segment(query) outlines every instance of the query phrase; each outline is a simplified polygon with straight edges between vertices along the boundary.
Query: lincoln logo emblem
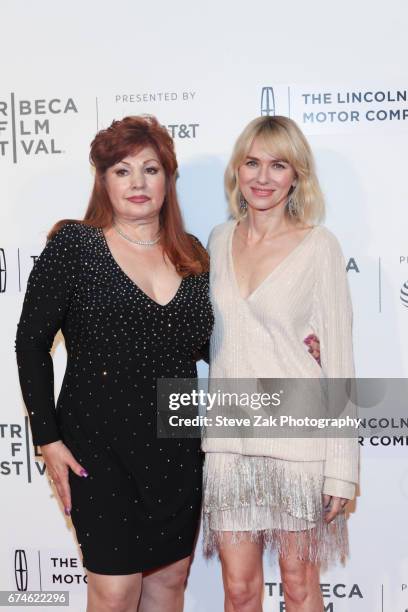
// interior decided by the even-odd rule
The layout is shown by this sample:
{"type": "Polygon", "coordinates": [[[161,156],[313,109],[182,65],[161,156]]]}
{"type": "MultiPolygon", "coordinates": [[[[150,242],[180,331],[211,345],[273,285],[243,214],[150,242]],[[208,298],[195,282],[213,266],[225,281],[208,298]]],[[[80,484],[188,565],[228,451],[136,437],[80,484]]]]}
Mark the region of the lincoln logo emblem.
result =
{"type": "Polygon", "coordinates": [[[27,560],[26,555],[24,550],[15,550],[15,577],[17,589],[19,591],[27,591],[27,581],[28,575],[27,564],[27,560]]]}
{"type": "Polygon", "coordinates": [[[7,271],[6,266],[6,262],[5,253],[3,248],[0,248],[0,293],[6,292],[7,271]]]}
{"type": "Polygon", "coordinates": [[[275,116],[275,101],[273,87],[267,86],[262,88],[261,99],[261,116],[275,116]]]}

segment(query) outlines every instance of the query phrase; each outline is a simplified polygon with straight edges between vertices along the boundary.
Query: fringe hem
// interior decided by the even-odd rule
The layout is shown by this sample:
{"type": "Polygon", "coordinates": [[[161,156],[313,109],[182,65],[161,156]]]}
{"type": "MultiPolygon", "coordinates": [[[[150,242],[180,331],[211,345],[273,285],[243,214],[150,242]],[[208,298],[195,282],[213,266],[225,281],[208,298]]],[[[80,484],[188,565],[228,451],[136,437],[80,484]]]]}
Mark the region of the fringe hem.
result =
{"type": "Polygon", "coordinates": [[[267,550],[274,554],[284,558],[295,552],[297,558],[303,561],[318,564],[325,568],[338,563],[344,564],[349,554],[347,528],[344,515],[339,515],[332,523],[328,524],[322,522],[310,529],[299,531],[288,531],[277,529],[268,529],[253,531],[223,531],[210,529],[208,517],[204,517],[203,526],[203,553],[206,559],[210,559],[219,553],[220,547],[224,544],[238,545],[243,542],[260,542],[264,550],[267,550]]]}
{"type": "Polygon", "coordinates": [[[204,556],[208,558],[219,552],[221,544],[238,544],[245,541],[261,542],[263,547],[284,557],[295,551],[297,558],[326,566],[339,562],[344,563],[349,551],[346,520],[343,513],[329,524],[325,523],[322,499],[323,478],[321,462],[292,462],[265,457],[207,453],[204,469],[203,533],[204,556]]]}

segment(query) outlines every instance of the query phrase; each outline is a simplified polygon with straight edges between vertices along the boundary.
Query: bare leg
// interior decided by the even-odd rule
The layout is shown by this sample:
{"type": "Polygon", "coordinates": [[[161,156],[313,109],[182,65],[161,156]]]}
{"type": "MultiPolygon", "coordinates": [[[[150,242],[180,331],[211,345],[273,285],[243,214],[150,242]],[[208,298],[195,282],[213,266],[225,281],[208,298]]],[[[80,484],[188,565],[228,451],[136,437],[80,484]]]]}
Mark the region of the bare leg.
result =
{"type": "Polygon", "coordinates": [[[143,576],[142,587],[142,593],[138,612],[182,612],[184,603],[184,593],[190,562],[190,556],[176,562],[145,573],[143,576]]]}
{"type": "Polygon", "coordinates": [[[88,582],[88,593],[87,612],[135,612],[140,598],[142,579],[142,573],[120,576],[112,576],[96,574],[92,572],[87,572],[88,582]]]}
{"type": "Polygon", "coordinates": [[[232,532],[223,532],[223,540],[220,545],[220,555],[225,595],[225,612],[262,612],[263,588],[263,574],[262,559],[263,547],[261,542],[244,541],[237,543],[231,543],[232,532]]]}
{"type": "Polygon", "coordinates": [[[303,561],[298,559],[296,554],[298,549],[296,543],[301,536],[297,533],[287,533],[289,546],[288,554],[279,558],[280,568],[286,608],[286,612],[323,612],[324,608],[323,600],[320,587],[320,569],[319,565],[308,561],[303,561]]]}

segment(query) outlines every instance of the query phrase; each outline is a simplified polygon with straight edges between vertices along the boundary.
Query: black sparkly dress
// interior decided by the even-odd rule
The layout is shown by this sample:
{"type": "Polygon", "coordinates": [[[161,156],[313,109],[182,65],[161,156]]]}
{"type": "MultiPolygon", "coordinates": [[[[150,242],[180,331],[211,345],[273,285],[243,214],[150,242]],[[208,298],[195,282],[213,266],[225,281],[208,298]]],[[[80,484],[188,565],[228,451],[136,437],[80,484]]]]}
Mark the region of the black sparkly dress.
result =
{"type": "Polygon", "coordinates": [[[89,478],[82,478],[70,472],[72,503],[72,518],[82,550],[84,566],[95,573],[116,575],[140,572],[182,559],[192,553],[200,514],[202,467],[200,440],[158,439],[156,433],[156,378],[196,377],[195,355],[210,337],[213,319],[208,293],[208,274],[185,277],[174,297],[166,306],[159,305],[134,284],[114,260],[101,229],[71,223],[64,226],[48,244],[38,259],[31,274],[17,334],[16,347],[21,387],[30,418],[34,444],[41,445],[62,439],[82,466],[89,472],[89,478]],[[66,370],[56,409],[54,402],[53,366],[50,351],[55,335],[60,328],[63,332],[68,357],[66,370]]]}

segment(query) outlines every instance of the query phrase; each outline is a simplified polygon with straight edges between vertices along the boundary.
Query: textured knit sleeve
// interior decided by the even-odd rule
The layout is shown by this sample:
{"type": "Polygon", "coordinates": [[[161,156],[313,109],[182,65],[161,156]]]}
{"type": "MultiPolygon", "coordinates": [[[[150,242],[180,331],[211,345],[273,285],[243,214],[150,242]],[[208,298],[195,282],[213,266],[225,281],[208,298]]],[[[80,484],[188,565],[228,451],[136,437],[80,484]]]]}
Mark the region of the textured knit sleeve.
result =
{"type": "Polygon", "coordinates": [[[55,335],[61,327],[68,310],[77,279],[79,249],[78,226],[71,224],[64,226],[48,243],[36,262],[30,275],[16,338],[16,352],[21,389],[31,423],[33,441],[34,445],[44,445],[55,441],[60,438],[56,420],[54,393],[54,382],[53,363],[50,353],[55,335]]]}
{"type": "MultiPolygon", "coordinates": [[[[329,379],[355,378],[352,341],[352,307],[346,273],[346,265],[337,239],[327,230],[323,230],[316,254],[318,259],[316,268],[318,272],[315,284],[314,305],[315,329],[320,341],[321,363],[325,377],[329,379]]],[[[329,495],[353,499],[355,494],[355,485],[358,481],[358,439],[354,438],[328,438],[326,442],[325,479],[323,492],[329,495]]]]}

